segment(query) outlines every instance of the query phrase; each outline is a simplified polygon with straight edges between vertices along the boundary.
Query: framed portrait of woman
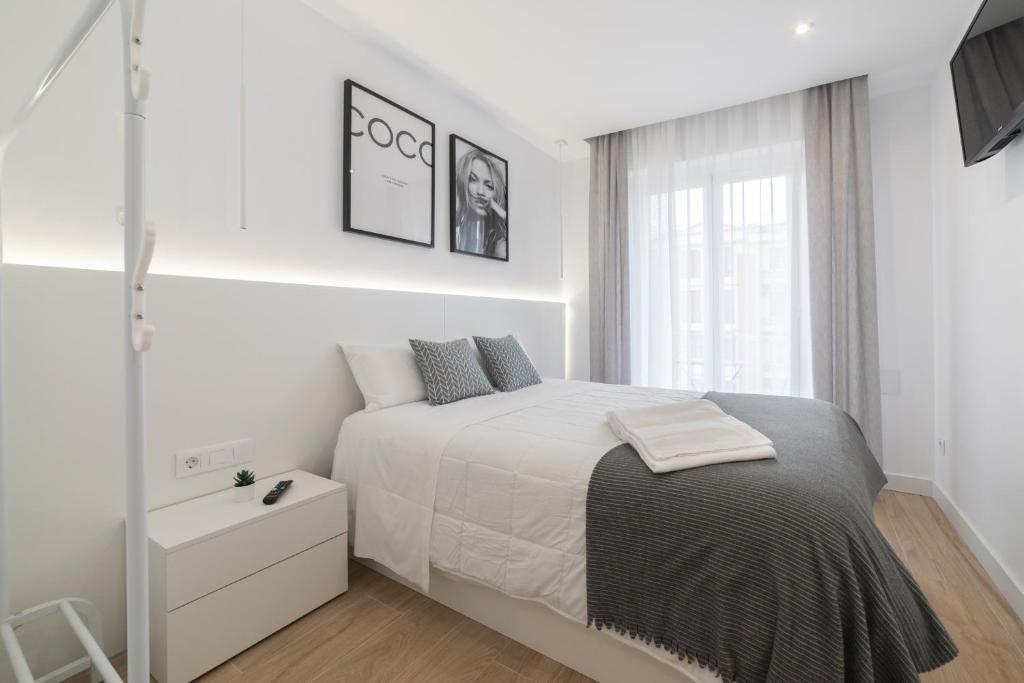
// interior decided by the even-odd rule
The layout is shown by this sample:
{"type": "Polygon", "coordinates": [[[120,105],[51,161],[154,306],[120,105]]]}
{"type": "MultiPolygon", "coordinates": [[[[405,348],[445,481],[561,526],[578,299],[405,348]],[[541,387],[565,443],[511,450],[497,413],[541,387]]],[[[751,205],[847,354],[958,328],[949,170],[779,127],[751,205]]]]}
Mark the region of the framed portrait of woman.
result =
{"type": "Polygon", "coordinates": [[[408,109],[350,80],[346,80],[344,86],[343,230],[428,247],[434,247],[434,124],[408,109]]]}
{"type": "Polygon", "coordinates": [[[504,261],[509,261],[508,164],[506,160],[453,133],[450,137],[450,251],[504,261]]]}

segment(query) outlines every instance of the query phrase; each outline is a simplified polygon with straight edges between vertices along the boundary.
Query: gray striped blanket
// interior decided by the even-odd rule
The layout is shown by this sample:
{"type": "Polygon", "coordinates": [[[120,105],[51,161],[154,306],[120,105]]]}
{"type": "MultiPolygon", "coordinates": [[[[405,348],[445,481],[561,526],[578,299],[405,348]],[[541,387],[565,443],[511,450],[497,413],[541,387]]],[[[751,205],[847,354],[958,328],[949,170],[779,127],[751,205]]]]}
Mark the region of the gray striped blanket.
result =
{"type": "Polygon", "coordinates": [[[721,464],[664,474],[652,474],[629,444],[610,450],[597,465],[589,485],[586,522],[588,621],[597,628],[611,628],[713,669],[724,681],[795,683],[854,683],[919,681],[919,674],[952,660],[958,651],[914,580],[875,526],[871,505],[886,481],[854,420],[828,403],[805,399],[714,393],[704,396],[773,440],[778,459],[721,464]]]}

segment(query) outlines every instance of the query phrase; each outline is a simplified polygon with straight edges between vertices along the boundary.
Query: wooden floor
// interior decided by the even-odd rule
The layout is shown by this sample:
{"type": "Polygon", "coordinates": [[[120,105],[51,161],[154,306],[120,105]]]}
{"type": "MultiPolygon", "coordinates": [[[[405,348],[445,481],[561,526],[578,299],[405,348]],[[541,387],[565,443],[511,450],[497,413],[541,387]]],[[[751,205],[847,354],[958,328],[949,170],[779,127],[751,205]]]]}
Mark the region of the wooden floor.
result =
{"type": "MultiPolygon", "coordinates": [[[[337,681],[382,681],[524,683],[579,682],[591,680],[368,569],[351,562],[350,591],[256,645],[200,679],[205,683],[260,683],[268,681],[331,683],[337,681]]],[[[960,649],[960,656],[952,663],[923,677],[924,683],[1024,683],[1024,631],[979,564],[958,537],[935,503],[930,498],[884,491],[875,506],[875,518],[882,531],[919,582],[960,649]]]]}
{"type": "Polygon", "coordinates": [[[921,586],[958,647],[961,654],[954,661],[922,677],[925,683],[1024,682],[1024,630],[983,569],[961,540],[932,498],[883,491],[874,509],[877,524],[921,586]]]}

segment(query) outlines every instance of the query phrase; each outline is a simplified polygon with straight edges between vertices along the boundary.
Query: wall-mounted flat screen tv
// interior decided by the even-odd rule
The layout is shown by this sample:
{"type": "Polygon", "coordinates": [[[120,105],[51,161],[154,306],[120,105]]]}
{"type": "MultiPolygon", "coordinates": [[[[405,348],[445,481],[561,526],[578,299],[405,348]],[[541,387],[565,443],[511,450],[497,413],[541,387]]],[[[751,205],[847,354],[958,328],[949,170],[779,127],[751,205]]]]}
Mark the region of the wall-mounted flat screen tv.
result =
{"type": "Polygon", "coordinates": [[[985,0],[951,61],[951,68],[960,127],[965,167],[984,160],[998,152],[1020,133],[1024,120],[1024,0],[985,0]]]}

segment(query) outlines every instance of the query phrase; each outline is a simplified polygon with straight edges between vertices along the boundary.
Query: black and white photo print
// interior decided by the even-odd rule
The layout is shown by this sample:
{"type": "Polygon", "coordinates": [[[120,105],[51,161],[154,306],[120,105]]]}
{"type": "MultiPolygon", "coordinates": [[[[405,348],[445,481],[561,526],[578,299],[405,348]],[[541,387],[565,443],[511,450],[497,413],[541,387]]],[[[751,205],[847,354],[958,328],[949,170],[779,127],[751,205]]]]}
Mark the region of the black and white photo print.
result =
{"type": "Polygon", "coordinates": [[[343,187],[343,230],[430,247],[434,247],[434,123],[350,80],[345,80],[343,187]]]}
{"type": "Polygon", "coordinates": [[[450,137],[450,218],[451,224],[450,251],[506,261],[509,261],[508,170],[508,162],[502,158],[452,133],[450,137]]]}

